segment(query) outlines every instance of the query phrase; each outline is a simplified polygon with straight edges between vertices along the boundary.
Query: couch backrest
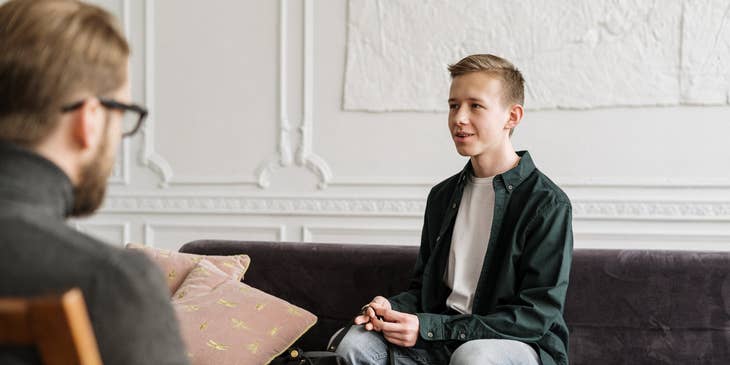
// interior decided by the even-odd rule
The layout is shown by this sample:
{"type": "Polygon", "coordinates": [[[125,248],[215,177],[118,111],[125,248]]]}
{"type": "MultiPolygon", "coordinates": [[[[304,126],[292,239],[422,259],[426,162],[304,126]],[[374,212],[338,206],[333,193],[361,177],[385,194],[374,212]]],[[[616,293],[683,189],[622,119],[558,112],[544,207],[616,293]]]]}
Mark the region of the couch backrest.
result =
{"type": "Polygon", "coordinates": [[[575,250],[565,314],[569,326],[571,358],[576,364],[591,363],[635,364],[730,364],[730,252],[703,252],[636,250],[575,250]]]}
{"type": "Polygon", "coordinates": [[[419,247],[398,246],[300,243],[294,242],[254,242],[201,240],[188,243],[181,247],[181,252],[209,255],[223,255],[246,254],[250,256],[251,263],[243,281],[252,286],[304,308],[317,315],[319,322],[296,343],[303,349],[324,349],[331,335],[338,329],[350,323],[361,307],[372,299],[374,295],[392,296],[407,287],[419,247]]]}
{"type": "MultiPolygon", "coordinates": [[[[565,314],[570,330],[570,360],[574,364],[730,364],[730,252],[688,252],[625,250],[575,250],[565,314]]],[[[296,343],[304,349],[322,349],[336,329],[350,322],[361,306],[378,294],[386,296],[400,292],[407,287],[418,250],[416,246],[403,246],[202,240],[188,243],[181,248],[181,252],[214,255],[248,254],[252,261],[244,280],[248,284],[289,301],[316,314],[320,321],[296,343]]]]}

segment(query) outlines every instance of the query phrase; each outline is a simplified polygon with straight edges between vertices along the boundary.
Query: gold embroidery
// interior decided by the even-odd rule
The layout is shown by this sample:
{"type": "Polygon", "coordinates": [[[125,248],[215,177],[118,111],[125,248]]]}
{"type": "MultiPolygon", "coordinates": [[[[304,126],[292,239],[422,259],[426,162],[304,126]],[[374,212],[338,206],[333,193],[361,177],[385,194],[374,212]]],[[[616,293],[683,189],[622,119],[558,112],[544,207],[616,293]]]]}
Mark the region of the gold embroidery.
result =
{"type": "Polygon", "coordinates": [[[229,308],[233,308],[237,306],[237,304],[232,302],[230,302],[222,298],[217,301],[217,304],[220,304],[225,306],[229,308]]]}
{"type": "Polygon", "coordinates": [[[235,318],[231,318],[231,322],[233,323],[233,328],[240,329],[246,329],[246,330],[250,329],[244,322],[235,318]]]}
{"type": "Polygon", "coordinates": [[[198,305],[185,305],[184,307],[187,312],[198,311],[200,308],[200,306],[198,305]]]}
{"type": "Polygon", "coordinates": [[[190,259],[192,263],[196,263],[196,264],[200,262],[202,259],[202,257],[193,257],[190,259]]]}
{"type": "Polygon", "coordinates": [[[230,262],[226,262],[222,264],[224,265],[222,266],[230,267],[228,268],[236,269],[237,267],[234,263],[230,262]]]}
{"type": "Polygon", "coordinates": [[[280,329],[280,327],[274,327],[269,331],[269,335],[273,337],[277,335],[280,329]]]}
{"type": "Polygon", "coordinates": [[[191,271],[191,274],[193,274],[201,276],[208,276],[210,275],[209,271],[202,267],[199,266],[197,267],[191,271]]]}
{"type": "Polygon", "coordinates": [[[208,325],[208,321],[207,320],[202,323],[201,322],[200,329],[202,331],[206,329],[208,325]]]}
{"type": "Polygon", "coordinates": [[[301,317],[302,315],[301,311],[297,308],[290,306],[288,308],[288,313],[294,316],[301,317]]]}
{"type": "Polygon", "coordinates": [[[208,341],[207,345],[212,348],[217,350],[222,351],[227,350],[229,346],[227,345],[220,344],[212,340],[208,340],[208,341]]]}
{"type": "Polygon", "coordinates": [[[176,274],[175,270],[171,270],[168,274],[168,278],[169,280],[173,280],[175,278],[176,274]]]}
{"type": "Polygon", "coordinates": [[[186,296],[187,292],[186,290],[181,290],[179,294],[177,296],[178,299],[181,299],[186,296]]]}
{"type": "Polygon", "coordinates": [[[256,343],[252,343],[248,345],[247,344],[247,348],[251,353],[255,354],[258,352],[259,348],[259,343],[255,342],[256,343]]]}

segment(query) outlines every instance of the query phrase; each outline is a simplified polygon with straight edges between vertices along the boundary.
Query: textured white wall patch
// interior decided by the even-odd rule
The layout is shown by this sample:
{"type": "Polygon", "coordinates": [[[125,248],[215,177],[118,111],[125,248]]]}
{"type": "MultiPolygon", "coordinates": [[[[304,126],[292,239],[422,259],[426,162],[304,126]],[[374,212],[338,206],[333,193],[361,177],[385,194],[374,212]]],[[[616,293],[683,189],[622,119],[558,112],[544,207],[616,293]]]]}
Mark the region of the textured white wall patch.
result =
{"type": "Polygon", "coordinates": [[[584,108],[619,106],[696,104],[727,104],[730,87],[730,59],[730,17],[727,0],[665,0],[601,1],[565,0],[556,1],[524,0],[509,1],[495,0],[386,0],[350,0],[349,11],[344,109],[375,111],[445,111],[449,80],[446,66],[471,53],[494,53],[513,61],[523,72],[527,81],[526,106],[531,109],[584,108]]]}

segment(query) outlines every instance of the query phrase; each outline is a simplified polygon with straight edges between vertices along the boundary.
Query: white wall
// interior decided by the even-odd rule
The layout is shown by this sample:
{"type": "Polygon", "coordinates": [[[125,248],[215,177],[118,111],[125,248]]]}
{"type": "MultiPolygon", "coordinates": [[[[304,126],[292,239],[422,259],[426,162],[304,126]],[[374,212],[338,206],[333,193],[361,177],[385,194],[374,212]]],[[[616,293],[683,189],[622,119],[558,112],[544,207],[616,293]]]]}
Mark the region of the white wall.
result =
{"type": "Polygon", "coordinates": [[[511,56],[539,88],[528,89],[528,113],[513,137],[517,148],[530,150],[538,166],[563,187],[573,200],[575,247],[617,247],[730,250],[730,120],[728,62],[730,58],[730,14],[718,8],[724,1],[670,1],[655,9],[656,1],[615,2],[561,2],[561,12],[548,16],[542,1],[482,2],[476,7],[501,23],[486,22],[477,12],[463,10],[473,1],[451,1],[293,0],[203,1],[181,0],[97,0],[124,19],[133,49],[133,97],[153,111],[143,133],[124,144],[105,205],[98,215],[76,223],[80,228],[116,244],[135,241],[173,249],[190,240],[205,238],[418,244],[425,198],[430,186],[460,170],[466,161],[455,153],[446,126],[447,65],[470,52],[495,52],[511,56]],[[697,31],[689,31],[697,14],[711,14],[697,31]],[[555,52],[550,64],[534,61],[546,52],[555,52]],[[576,47],[571,31],[589,41],[576,47]]]}

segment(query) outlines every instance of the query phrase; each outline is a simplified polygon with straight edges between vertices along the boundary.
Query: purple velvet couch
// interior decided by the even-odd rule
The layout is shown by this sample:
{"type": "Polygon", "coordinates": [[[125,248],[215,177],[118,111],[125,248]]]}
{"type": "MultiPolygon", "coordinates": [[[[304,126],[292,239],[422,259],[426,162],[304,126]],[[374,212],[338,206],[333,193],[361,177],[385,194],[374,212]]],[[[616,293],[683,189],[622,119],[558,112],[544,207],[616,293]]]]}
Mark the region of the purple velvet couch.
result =
{"type": "MultiPolygon", "coordinates": [[[[626,250],[575,250],[565,314],[570,331],[570,364],[707,364],[730,365],[730,252],[705,252],[626,250]]],[[[251,266],[244,279],[246,283],[307,309],[319,317],[318,323],[298,341],[297,345],[306,350],[324,349],[329,338],[335,330],[350,322],[360,307],[375,295],[391,295],[406,289],[417,254],[417,247],[401,246],[200,240],[183,245],[181,252],[209,255],[247,254],[252,258],[251,266]]]]}

